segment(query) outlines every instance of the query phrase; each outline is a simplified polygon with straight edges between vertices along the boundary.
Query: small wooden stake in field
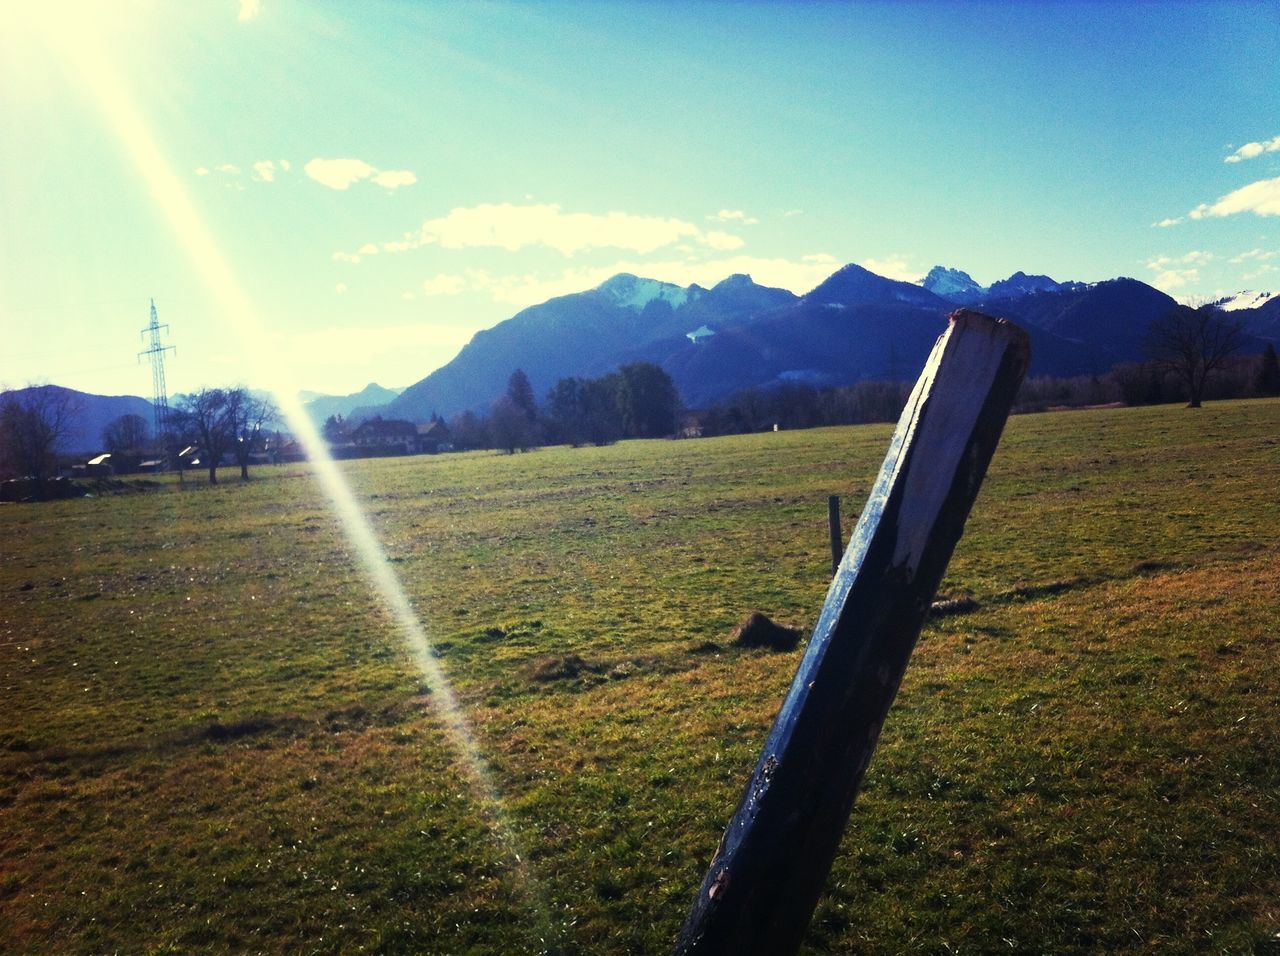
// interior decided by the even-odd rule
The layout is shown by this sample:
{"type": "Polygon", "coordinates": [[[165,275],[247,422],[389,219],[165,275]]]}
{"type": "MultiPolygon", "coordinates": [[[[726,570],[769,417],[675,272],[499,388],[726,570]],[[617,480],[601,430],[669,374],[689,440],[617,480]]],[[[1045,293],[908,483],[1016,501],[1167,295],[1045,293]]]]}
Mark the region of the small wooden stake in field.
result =
{"type": "Polygon", "coordinates": [[[837,573],[843,554],[843,545],[840,518],[840,501],[839,496],[831,495],[828,499],[828,516],[830,543],[832,555],[832,572],[833,576],[837,573]]]}
{"type": "Polygon", "coordinates": [[[1029,360],[1028,336],[1014,324],[962,309],[951,315],[949,329],[939,338],[903,412],[877,480],[829,590],[820,619],[738,809],[725,832],[676,945],[676,953],[779,956],[797,951],[824,885],[849,814],[926,615],[990,462],[1029,360]]]}

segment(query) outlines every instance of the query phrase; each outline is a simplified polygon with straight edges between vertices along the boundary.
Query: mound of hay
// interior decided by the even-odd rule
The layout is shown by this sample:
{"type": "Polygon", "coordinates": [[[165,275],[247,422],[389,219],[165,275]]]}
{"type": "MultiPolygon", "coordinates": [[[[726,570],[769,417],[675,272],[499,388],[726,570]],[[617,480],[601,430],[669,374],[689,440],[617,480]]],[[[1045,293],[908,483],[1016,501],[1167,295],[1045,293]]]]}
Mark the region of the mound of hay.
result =
{"type": "Polygon", "coordinates": [[[777,624],[760,612],[753,612],[736,627],[732,635],[732,640],[737,646],[747,648],[765,648],[777,651],[788,651],[795,648],[800,638],[800,633],[798,629],[777,624]]]}

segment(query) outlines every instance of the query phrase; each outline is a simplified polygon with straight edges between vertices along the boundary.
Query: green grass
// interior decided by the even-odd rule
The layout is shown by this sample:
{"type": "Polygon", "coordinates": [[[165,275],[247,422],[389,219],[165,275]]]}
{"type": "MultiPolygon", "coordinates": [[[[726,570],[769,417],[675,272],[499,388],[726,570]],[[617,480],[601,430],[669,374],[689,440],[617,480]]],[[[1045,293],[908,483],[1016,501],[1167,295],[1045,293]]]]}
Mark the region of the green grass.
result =
{"type": "MultiPolygon", "coordinates": [[[[305,465],[257,470],[255,480],[0,509],[0,952],[194,952],[659,953],[668,951],[800,657],[728,647],[730,629],[752,609],[809,630],[828,586],[826,495],[842,494],[849,531],[882,458],[890,430],[885,425],[533,453],[377,460],[344,465],[464,704],[525,861],[517,868],[489,825],[495,806],[470,788],[395,628],[367,586],[305,465]]],[[[1280,401],[1023,416],[1012,420],[941,592],[976,599],[979,609],[928,624],[890,717],[811,931],[805,952],[1251,952],[1280,932],[1280,561],[1280,401]]]]}

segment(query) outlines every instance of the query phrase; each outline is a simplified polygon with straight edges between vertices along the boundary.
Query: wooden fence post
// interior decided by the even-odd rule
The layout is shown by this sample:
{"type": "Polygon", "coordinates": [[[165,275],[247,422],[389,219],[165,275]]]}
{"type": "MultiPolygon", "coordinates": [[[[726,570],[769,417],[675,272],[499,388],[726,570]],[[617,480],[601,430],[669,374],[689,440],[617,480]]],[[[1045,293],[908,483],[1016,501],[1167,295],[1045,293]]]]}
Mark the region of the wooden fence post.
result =
{"type": "Polygon", "coordinates": [[[808,647],[736,812],[727,827],[678,940],[675,953],[783,956],[797,951],[820,896],[856,795],[932,600],[979,489],[1029,361],[1027,334],[1011,323],[959,309],[936,344],[902,414],[879,475],[835,577],[808,647]]]}
{"type": "Polygon", "coordinates": [[[832,494],[828,499],[828,515],[830,543],[832,558],[832,572],[833,576],[837,573],[843,554],[843,544],[840,520],[840,497],[832,494]]]}

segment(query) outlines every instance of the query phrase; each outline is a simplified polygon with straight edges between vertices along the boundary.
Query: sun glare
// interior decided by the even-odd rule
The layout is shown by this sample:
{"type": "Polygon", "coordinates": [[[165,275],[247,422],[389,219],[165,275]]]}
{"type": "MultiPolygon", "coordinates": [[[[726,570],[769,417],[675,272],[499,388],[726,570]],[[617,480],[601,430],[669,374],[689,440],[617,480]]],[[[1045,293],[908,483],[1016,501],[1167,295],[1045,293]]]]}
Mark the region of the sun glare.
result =
{"type": "Polygon", "coordinates": [[[398,626],[413,663],[430,690],[434,707],[465,767],[472,796],[515,866],[523,885],[538,899],[511,829],[503,817],[500,798],[444,672],[437,663],[426,632],[370,524],[298,398],[298,390],[279,353],[267,353],[255,344],[267,338],[266,328],[239,284],[232,268],[152,134],[151,129],[127,91],[96,29],[107,5],[86,4],[95,17],[67,18],[58,5],[40,10],[25,7],[19,19],[31,39],[38,35],[81,80],[77,85],[88,94],[149,188],[154,201],[200,274],[217,309],[239,341],[250,380],[268,384],[292,432],[307,448],[314,472],[367,577],[398,626]]]}

